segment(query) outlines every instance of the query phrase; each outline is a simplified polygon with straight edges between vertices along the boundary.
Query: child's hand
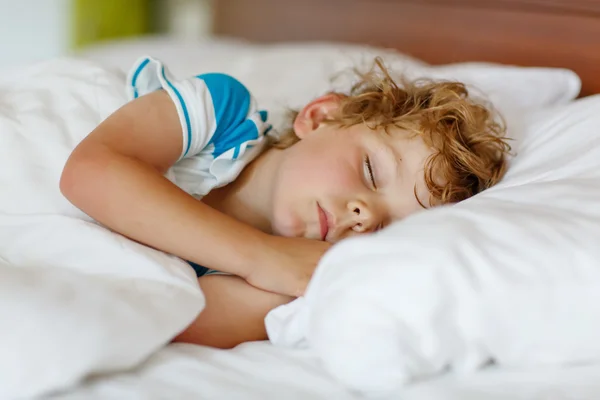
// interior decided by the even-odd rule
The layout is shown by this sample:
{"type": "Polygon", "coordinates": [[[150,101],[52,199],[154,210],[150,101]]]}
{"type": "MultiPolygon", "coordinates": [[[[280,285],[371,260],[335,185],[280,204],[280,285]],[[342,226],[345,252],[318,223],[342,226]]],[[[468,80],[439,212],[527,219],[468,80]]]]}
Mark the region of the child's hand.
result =
{"type": "Polygon", "coordinates": [[[275,293],[297,297],[303,294],[317,264],[324,253],[330,248],[331,244],[326,242],[301,238],[291,238],[272,236],[269,240],[270,252],[262,257],[260,262],[251,270],[250,274],[245,277],[246,281],[257,288],[275,293]]]}

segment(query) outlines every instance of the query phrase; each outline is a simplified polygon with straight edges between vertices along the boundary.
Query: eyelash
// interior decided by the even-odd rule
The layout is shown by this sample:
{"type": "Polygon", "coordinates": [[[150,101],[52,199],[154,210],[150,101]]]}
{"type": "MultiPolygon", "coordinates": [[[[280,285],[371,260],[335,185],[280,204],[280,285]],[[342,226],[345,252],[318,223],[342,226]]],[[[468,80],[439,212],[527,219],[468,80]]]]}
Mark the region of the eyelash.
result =
{"type": "Polygon", "coordinates": [[[366,168],[366,172],[368,173],[368,176],[375,190],[377,189],[377,185],[375,180],[371,163],[369,156],[365,156],[364,159],[364,164],[366,168]]]}

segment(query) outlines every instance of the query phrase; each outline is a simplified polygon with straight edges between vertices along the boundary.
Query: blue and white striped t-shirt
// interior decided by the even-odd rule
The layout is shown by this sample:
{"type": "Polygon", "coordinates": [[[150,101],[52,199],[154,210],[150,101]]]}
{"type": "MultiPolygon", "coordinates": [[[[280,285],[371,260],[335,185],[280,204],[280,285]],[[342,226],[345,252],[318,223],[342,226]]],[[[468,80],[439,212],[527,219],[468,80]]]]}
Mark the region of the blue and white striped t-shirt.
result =
{"type": "Polygon", "coordinates": [[[267,141],[266,134],[271,129],[266,111],[257,109],[256,102],[247,88],[233,77],[220,73],[203,74],[184,79],[175,79],[163,63],[151,57],[144,57],[134,64],[129,73],[127,84],[129,98],[132,99],[163,88],[167,92],[175,104],[182,129],[183,145],[179,161],[167,172],[167,177],[184,190],[199,199],[215,188],[224,186],[236,179],[242,169],[265,149],[267,141]]]}
{"type": "MultiPolygon", "coordinates": [[[[161,89],[165,90],[175,104],[182,130],[183,144],[179,160],[166,174],[167,178],[188,193],[199,199],[215,188],[224,186],[235,180],[243,169],[266,148],[267,140],[266,135],[271,128],[266,111],[257,109],[256,102],[247,88],[233,77],[219,73],[204,74],[181,80],[174,78],[160,61],[149,57],[144,57],[134,64],[129,73],[127,80],[127,88],[130,100],[161,89]]],[[[199,276],[213,272],[202,266],[189,262],[199,276]]]]}

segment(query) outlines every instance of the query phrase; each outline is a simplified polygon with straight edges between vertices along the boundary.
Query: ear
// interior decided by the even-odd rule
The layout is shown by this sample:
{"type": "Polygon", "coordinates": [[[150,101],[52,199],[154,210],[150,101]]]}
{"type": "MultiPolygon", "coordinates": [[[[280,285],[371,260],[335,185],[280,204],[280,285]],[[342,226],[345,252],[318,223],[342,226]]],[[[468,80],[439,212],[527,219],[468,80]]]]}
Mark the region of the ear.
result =
{"type": "Polygon", "coordinates": [[[316,130],[321,124],[335,113],[339,108],[340,101],[344,98],[342,95],[332,93],[320,97],[307,104],[298,114],[293,124],[294,131],[299,138],[302,139],[316,130]]]}

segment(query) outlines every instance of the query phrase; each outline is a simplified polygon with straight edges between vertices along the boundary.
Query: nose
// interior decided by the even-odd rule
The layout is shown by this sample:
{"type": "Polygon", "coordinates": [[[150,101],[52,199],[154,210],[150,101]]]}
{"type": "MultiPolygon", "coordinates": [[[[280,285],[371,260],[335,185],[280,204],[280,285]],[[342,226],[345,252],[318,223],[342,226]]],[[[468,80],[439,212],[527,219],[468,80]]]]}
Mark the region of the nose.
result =
{"type": "Polygon", "coordinates": [[[368,206],[365,202],[358,200],[348,202],[348,209],[351,213],[352,217],[352,230],[357,233],[373,232],[378,226],[378,221],[374,207],[368,206]]]}

